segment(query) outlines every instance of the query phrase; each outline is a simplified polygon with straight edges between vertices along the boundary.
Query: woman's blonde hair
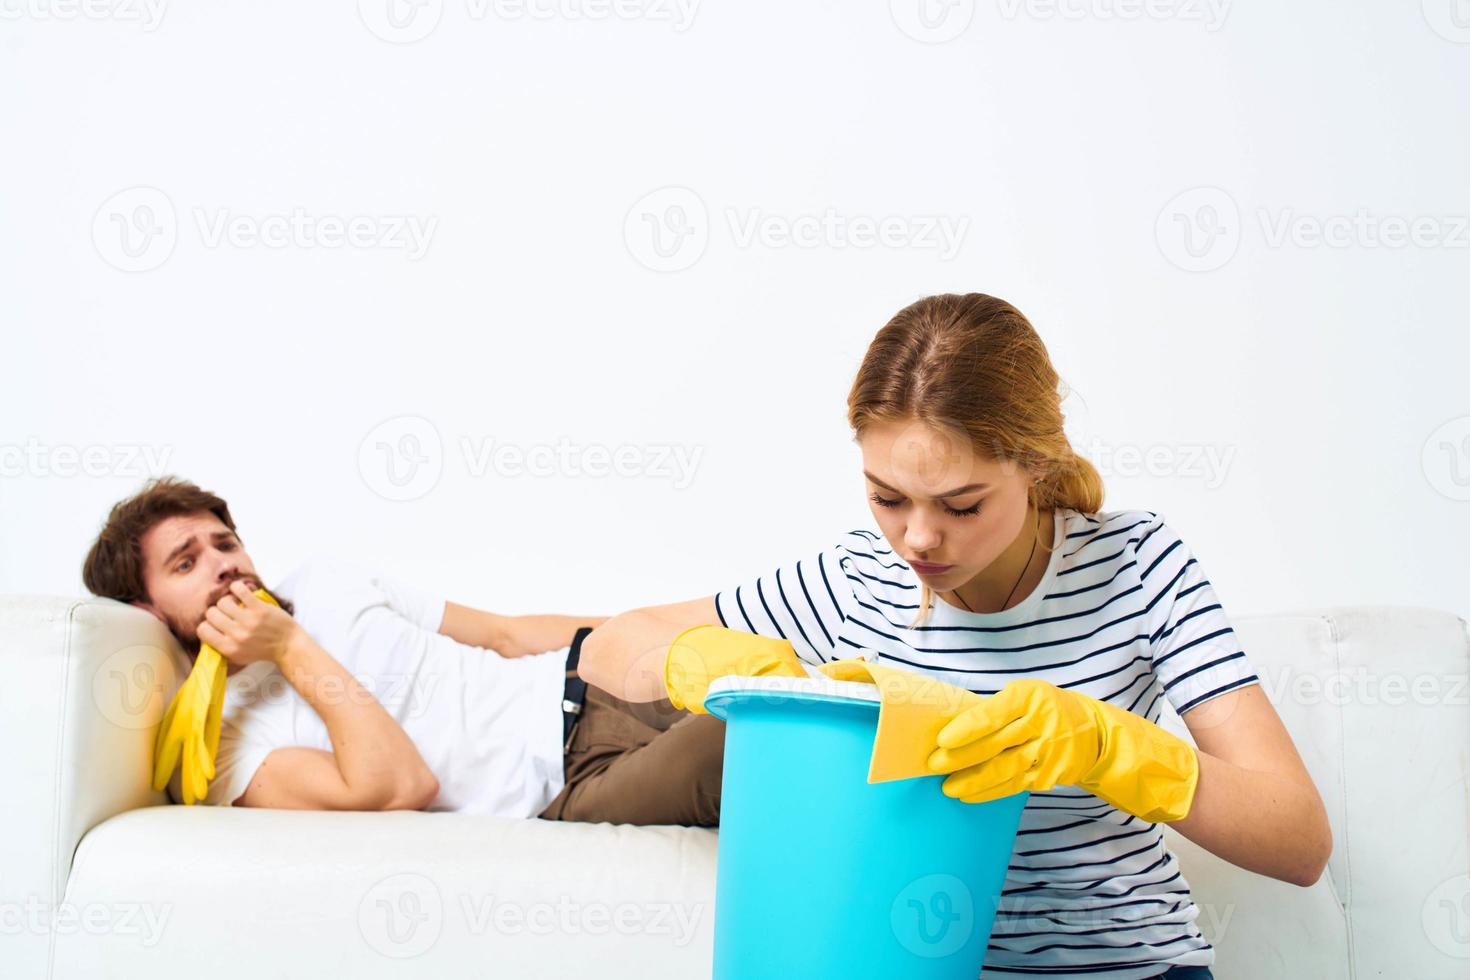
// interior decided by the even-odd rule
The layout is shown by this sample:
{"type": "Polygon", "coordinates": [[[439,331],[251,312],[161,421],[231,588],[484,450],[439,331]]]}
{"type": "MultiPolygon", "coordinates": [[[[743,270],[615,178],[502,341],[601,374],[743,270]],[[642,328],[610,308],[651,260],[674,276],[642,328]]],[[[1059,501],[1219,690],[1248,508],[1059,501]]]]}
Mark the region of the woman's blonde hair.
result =
{"type": "MultiPolygon", "coordinates": [[[[1044,468],[1044,479],[1028,488],[1029,502],[1041,509],[1063,507],[1090,514],[1100,511],[1105,493],[1101,476],[1091,463],[1074,452],[1063,427],[1062,386],[1041,338],[1023,314],[1009,303],[987,294],[941,294],[922,299],[901,310],[879,331],[866,352],[848,397],[848,419],[857,439],[871,423],[917,421],[942,432],[968,437],[973,452],[986,458],[1013,461],[1025,467],[1044,468]]],[[[925,619],[932,605],[933,593],[925,583],[916,624],[925,619]]]]}

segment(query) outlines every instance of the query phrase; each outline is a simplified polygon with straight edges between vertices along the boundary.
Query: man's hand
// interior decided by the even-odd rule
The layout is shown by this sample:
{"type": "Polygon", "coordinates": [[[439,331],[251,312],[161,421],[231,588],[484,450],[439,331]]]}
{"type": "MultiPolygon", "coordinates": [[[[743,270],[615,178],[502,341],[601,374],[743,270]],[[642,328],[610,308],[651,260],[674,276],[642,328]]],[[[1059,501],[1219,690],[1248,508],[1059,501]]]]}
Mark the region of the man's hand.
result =
{"type": "Polygon", "coordinates": [[[283,610],[256,597],[242,580],[230,583],[230,591],[206,611],[204,620],[197,629],[198,639],[214,648],[230,663],[240,667],[262,660],[279,661],[300,633],[299,624],[283,610]]]}

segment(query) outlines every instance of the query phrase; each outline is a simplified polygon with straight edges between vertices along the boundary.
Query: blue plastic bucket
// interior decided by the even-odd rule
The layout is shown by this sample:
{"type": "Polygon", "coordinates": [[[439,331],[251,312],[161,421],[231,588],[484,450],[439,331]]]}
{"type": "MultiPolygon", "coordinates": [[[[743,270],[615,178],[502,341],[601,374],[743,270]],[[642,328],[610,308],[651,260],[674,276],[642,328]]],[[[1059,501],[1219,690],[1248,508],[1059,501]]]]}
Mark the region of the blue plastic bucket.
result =
{"type": "Polygon", "coordinates": [[[820,679],[731,678],[714,683],[705,707],[727,721],[717,873],[713,977],[717,980],[743,980],[883,977],[910,980],[975,980],[981,970],[1026,793],[982,804],[967,804],[943,795],[940,775],[872,784],[866,781],[879,710],[875,687],[820,679]]]}

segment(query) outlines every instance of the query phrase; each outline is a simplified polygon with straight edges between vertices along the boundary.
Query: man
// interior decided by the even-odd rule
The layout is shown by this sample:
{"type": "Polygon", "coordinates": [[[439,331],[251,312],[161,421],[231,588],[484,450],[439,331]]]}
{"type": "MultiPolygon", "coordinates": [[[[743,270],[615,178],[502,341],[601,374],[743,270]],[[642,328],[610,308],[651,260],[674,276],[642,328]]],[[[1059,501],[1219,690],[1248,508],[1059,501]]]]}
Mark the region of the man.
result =
{"type": "MultiPolygon", "coordinates": [[[[429,809],[553,819],[644,824],[717,825],[723,748],[723,721],[674,709],[668,701],[633,705],[576,679],[580,642],[603,618],[554,615],[506,616],[450,602],[370,570],[325,557],[308,561],[269,592],[282,604],[278,609],[251,593],[264,584],[223,499],[187,481],[165,476],[115,505],[83,565],[83,580],[91,592],[145,609],[167,625],[182,647],[187,671],[203,640],[227,660],[228,678],[215,777],[204,800],[210,804],[306,809],[429,809]]],[[[181,798],[177,772],[169,791],[181,798]]]]}

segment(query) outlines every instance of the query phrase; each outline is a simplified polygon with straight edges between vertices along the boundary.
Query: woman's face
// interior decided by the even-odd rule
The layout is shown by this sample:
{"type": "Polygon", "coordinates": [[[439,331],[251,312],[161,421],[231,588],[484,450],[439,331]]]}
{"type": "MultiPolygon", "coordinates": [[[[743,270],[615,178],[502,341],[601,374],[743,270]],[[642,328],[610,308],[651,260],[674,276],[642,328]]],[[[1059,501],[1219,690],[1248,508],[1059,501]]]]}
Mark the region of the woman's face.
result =
{"type": "Polygon", "coordinates": [[[915,421],[871,423],[859,438],[870,508],[878,525],[894,550],[931,588],[949,592],[974,578],[1016,541],[1028,521],[1028,491],[1037,474],[1015,462],[982,457],[975,452],[968,437],[915,421]]]}

